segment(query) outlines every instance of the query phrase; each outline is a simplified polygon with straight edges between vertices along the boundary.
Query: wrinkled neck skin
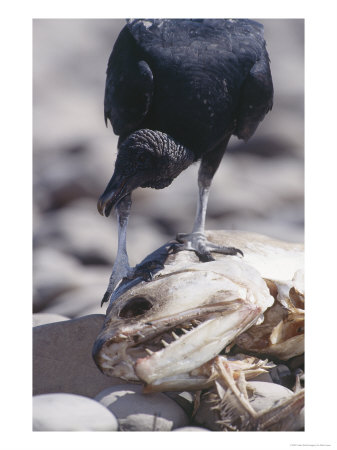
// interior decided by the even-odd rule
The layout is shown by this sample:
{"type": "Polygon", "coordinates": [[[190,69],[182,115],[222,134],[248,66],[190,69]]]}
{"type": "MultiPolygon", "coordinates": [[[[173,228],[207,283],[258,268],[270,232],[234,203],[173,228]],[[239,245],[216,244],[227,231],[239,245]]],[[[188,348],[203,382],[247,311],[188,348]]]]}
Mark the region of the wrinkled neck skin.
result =
{"type": "Polygon", "coordinates": [[[145,148],[155,156],[156,164],[155,172],[153,170],[153,177],[142,184],[141,187],[149,187],[157,189],[162,189],[170,185],[175,178],[195,161],[195,156],[193,152],[182,145],[172,137],[163,132],[146,129],[141,129],[132,134],[128,139],[128,144],[135,148],[140,147],[145,148]]]}

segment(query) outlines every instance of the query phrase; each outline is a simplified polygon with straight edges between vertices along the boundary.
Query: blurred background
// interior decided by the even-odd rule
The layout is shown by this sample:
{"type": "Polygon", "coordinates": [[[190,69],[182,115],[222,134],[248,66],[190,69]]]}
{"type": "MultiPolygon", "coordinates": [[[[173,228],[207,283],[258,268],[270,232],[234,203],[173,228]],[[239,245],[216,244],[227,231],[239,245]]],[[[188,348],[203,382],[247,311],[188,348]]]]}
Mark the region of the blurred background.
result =
{"type": "MultiPolygon", "coordinates": [[[[112,47],[126,21],[117,19],[36,19],[33,23],[33,95],[34,265],[34,313],[46,313],[71,318],[93,313],[105,313],[105,308],[100,309],[100,302],[108,282],[117,249],[117,228],[115,215],[105,219],[97,213],[96,202],[113,173],[117,139],[111,128],[104,128],[103,105],[106,66],[112,47]]],[[[275,90],[274,106],[247,144],[232,137],[226,154],[212,184],[206,223],[206,229],[235,229],[258,232],[277,238],[295,242],[303,242],[304,222],[304,21],[300,19],[256,19],[264,25],[275,90]]],[[[196,208],[198,165],[193,165],[164,190],[138,189],[133,195],[133,203],[128,230],[128,254],[132,265],[141,261],[145,256],[180,232],[191,232],[196,208]]]]}

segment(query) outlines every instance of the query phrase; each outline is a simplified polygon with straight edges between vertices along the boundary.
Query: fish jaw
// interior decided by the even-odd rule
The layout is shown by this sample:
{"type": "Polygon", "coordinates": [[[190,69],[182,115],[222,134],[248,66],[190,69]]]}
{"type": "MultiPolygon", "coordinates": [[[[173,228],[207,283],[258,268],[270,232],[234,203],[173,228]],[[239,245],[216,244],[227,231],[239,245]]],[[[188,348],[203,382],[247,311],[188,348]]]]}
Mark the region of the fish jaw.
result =
{"type": "Polygon", "coordinates": [[[134,327],[124,328],[122,333],[115,333],[110,341],[106,341],[95,357],[96,363],[103,373],[130,381],[143,381],[146,385],[146,392],[185,389],[201,389],[209,386],[209,372],[197,371],[201,366],[214,358],[227,344],[231,342],[241,333],[258,321],[262,312],[262,308],[251,302],[240,298],[229,301],[193,309],[173,317],[169,317],[134,327]],[[157,348],[160,341],[164,348],[157,348]],[[171,329],[175,329],[179,336],[175,333],[171,329]],[[185,332],[179,333],[179,328],[185,332]],[[136,346],[134,340],[139,341],[136,346]]]}
{"type": "MultiPolygon", "coordinates": [[[[205,345],[205,324],[208,331],[212,331],[216,340],[221,333],[215,331],[217,326],[222,323],[221,331],[228,329],[227,336],[222,336],[219,352],[235,334],[235,324],[233,324],[233,314],[241,323],[240,333],[248,314],[251,321],[255,322],[261,313],[261,309],[241,299],[234,299],[192,309],[170,316],[144,323],[132,323],[122,328],[111,329],[108,322],[101,332],[96,340],[93,351],[94,360],[104,374],[125,379],[129,381],[139,381],[143,379],[134,370],[139,360],[146,360],[148,356],[157,355],[156,360],[162,360],[166,358],[172,358],[171,353],[172,347],[178,364],[180,359],[187,359],[188,346],[194,342],[195,350],[199,345],[200,351],[205,345]]],[[[209,357],[207,348],[202,357],[194,361],[190,357],[188,367],[192,370],[212,358],[212,353],[209,357]]],[[[167,370],[174,375],[181,374],[185,371],[167,370]]]]}
{"type": "Polygon", "coordinates": [[[150,385],[159,383],[163,384],[163,379],[169,379],[177,375],[187,374],[219,354],[221,350],[237,336],[246,329],[256,322],[261,313],[261,309],[255,305],[245,302],[241,299],[237,299],[237,304],[241,306],[232,312],[225,315],[207,320],[198,326],[193,332],[185,334],[168,346],[157,352],[144,358],[138,359],[136,363],[135,370],[137,375],[141,380],[150,385]]]}

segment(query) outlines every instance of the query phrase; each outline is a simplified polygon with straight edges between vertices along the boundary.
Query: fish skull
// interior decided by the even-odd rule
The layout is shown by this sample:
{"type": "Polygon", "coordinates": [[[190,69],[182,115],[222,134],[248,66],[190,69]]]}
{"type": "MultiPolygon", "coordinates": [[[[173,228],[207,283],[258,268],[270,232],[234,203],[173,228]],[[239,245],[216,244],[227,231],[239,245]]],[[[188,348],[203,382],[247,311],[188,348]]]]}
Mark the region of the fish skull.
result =
{"type": "Polygon", "coordinates": [[[208,377],[196,370],[215,357],[231,342],[251,326],[262,321],[264,311],[273,305],[274,299],[270,293],[266,283],[256,269],[238,257],[225,258],[205,263],[186,258],[186,251],[174,258],[174,263],[166,265],[149,283],[142,282],[123,294],[109,306],[104,326],[94,345],[93,354],[96,363],[103,373],[130,381],[143,381],[150,390],[174,390],[182,388],[194,389],[205,385],[208,377]]]}

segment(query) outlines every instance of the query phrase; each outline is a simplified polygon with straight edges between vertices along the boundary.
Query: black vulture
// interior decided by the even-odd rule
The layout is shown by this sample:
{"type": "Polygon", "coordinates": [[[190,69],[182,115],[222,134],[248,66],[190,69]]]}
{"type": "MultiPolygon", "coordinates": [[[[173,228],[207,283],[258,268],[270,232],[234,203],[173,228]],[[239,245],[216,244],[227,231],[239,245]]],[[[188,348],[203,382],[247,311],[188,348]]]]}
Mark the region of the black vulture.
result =
{"type": "Polygon", "coordinates": [[[102,301],[107,301],[122,278],[132,278],[136,270],[129,266],[126,248],[126,230],[131,204],[131,192],[138,187],[165,188],[185,169],[194,162],[201,160],[198,177],[199,197],[195,221],[191,234],[177,234],[182,249],[194,250],[202,261],[212,260],[211,251],[232,255],[243,252],[233,247],[218,247],[206,240],[204,232],[206,211],[210,185],[232,135],[245,140],[249,139],[272,106],[273,100],[273,87],[268,54],[261,24],[255,21],[246,19],[139,19],[129,20],[118,36],[108,62],[104,104],[105,123],[109,118],[115,134],[119,136],[117,157],[114,172],[104,192],[98,200],[98,212],[108,217],[113,207],[117,210],[119,230],[117,255],[107,291],[102,301]]]}

